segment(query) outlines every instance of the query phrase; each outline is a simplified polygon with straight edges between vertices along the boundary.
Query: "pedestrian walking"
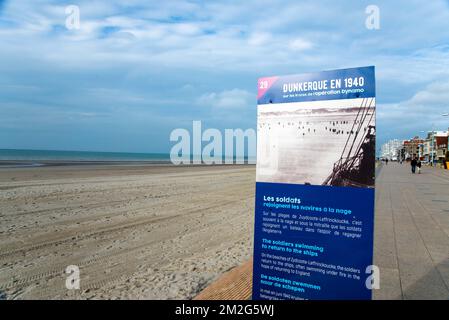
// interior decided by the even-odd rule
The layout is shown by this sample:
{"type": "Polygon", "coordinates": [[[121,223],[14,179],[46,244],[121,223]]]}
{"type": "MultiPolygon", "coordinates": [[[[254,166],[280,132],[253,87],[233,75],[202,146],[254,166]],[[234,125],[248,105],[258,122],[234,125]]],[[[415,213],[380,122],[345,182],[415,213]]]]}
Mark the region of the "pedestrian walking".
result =
{"type": "Polygon", "coordinates": [[[418,158],[417,162],[417,166],[418,174],[422,173],[421,172],[421,162],[418,158]]]}
{"type": "Polygon", "coordinates": [[[411,161],[411,169],[413,174],[415,173],[416,169],[417,162],[416,158],[413,158],[411,161]]]}

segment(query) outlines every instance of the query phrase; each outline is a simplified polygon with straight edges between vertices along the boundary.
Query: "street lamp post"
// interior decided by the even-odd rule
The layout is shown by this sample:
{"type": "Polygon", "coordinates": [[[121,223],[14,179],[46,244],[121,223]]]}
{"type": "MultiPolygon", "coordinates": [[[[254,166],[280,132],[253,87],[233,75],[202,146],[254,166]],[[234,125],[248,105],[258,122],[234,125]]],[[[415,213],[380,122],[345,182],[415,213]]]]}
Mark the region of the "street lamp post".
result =
{"type": "MultiPolygon", "coordinates": [[[[424,149],[425,144],[423,144],[425,143],[421,144],[423,151],[422,149],[423,153],[422,151],[422,156],[426,155],[425,154],[424,149]]],[[[422,130],[419,132],[423,133],[423,137],[425,132],[425,131],[422,130]]],[[[424,160],[428,161],[428,156],[427,159],[424,160]]],[[[422,140],[425,141],[425,138],[422,140]]],[[[421,153],[420,156],[421,158],[421,153]]]]}
{"type": "Polygon", "coordinates": [[[433,168],[434,162],[434,124],[432,124],[431,142],[431,165],[433,168]]]}
{"type": "Polygon", "coordinates": [[[440,115],[444,117],[449,116],[449,113],[443,113],[444,114],[440,115]]]}

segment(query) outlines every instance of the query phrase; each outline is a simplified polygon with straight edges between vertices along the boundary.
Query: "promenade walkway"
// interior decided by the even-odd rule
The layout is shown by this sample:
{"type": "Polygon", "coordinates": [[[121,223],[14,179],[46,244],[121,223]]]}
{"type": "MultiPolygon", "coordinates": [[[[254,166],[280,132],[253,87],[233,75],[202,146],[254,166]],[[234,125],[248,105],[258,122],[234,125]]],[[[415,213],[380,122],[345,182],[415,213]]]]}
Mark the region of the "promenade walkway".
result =
{"type": "MultiPolygon", "coordinates": [[[[373,291],[373,299],[449,299],[449,171],[430,167],[424,167],[421,174],[412,174],[409,164],[390,163],[377,169],[376,186],[376,201],[374,255],[374,264],[380,268],[380,289],[373,291]]],[[[196,299],[250,299],[251,291],[252,261],[248,261],[242,265],[231,270],[203,291],[196,299]]]]}
{"type": "Polygon", "coordinates": [[[422,167],[422,174],[412,174],[409,164],[390,163],[382,166],[376,180],[376,205],[374,263],[380,267],[381,277],[380,290],[374,290],[374,299],[449,299],[449,171],[430,167],[422,167]]]}

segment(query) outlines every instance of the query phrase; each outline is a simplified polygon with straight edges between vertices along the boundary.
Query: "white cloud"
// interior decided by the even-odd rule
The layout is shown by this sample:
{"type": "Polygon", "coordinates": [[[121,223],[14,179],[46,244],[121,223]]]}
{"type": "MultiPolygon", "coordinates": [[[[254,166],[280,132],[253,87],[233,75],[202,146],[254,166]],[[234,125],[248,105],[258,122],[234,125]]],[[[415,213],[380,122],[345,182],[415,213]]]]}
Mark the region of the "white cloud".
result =
{"type": "Polygon", "coordinates": [[[264,45],[268,44],[272,37],[271,34],[264,32],[266,33],[262,33],[258,32],[260,33],[255,33],[250,36],[248,40],[248,42],[250,45],[257,46],[264,45]]]}
{"type": "Polygon", "coordinates": [[[423,90],[419,91],[409,100],[404,103],[407,106],[417,107],[418,106],[423,107],[427,107],[433,111],[449,109],[449,81],[444,82],[436,82],[429,85],[423,90]]]}
{"type": "Polygon", "coordinates": [[[449,126],[449,119],[441,115],[449,111],[449,78],[444,81],[432,83],[416,93],[409,99],[396,103],[378,105],[377,110],[377,123],[381,128],[381,136],[390,136],[394,138],[405,138],[417,135],[422,135],[421,131],[429,131],[433,128],[436,130],[446,130],[449,126]]]}
{"type": "Polygon", "coordinates": [[[310,49],[313,47],[312,43],[304,39],[300,38],[296,38],[289,43],[289,46],[292,50],[297,51],[301,51],[305,50],[310,49]]]}
{"type": "Polygon", "coordinates": [[[237,108],[246,108],[251,105],[255,105],[255,95],[250,93],[247,91],[239,89],[231,89],[233,90],[224,91],[217,93],[213,92],[213,93],[204,94],[198,98],[197,103],[202,106],[208,106],[216,108],[224,109],[237,108]]]}

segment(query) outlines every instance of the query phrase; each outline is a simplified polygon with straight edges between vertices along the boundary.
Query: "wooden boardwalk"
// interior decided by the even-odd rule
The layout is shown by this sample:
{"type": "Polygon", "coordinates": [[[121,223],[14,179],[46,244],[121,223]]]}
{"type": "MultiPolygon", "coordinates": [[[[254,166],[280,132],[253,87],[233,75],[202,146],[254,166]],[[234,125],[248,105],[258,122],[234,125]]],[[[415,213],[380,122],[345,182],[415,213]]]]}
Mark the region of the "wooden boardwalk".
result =
{"type": "Polygon", "coordinates": [[[252,259],[243,264],[230,270],[224,274],[216,281],[204,289],[199,295],[194,298],[194,300],[247,300],[251,298],[252,282],[252,259]]]}

